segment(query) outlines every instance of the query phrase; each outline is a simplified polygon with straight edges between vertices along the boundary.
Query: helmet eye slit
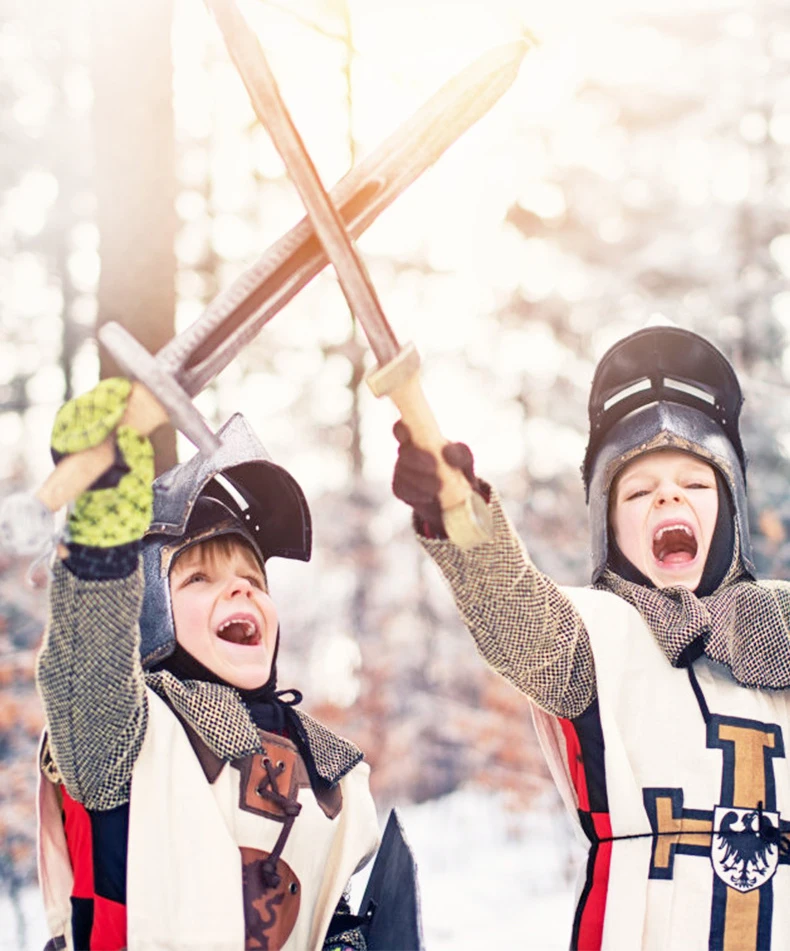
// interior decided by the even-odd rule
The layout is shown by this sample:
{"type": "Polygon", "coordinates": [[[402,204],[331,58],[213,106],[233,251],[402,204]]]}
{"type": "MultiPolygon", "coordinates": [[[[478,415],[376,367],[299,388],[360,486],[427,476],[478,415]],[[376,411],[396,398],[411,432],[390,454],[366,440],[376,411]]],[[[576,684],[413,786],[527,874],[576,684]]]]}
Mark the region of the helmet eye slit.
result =
{"type": "Polygon", "coordinates": [[[651,389],[652,383],[647,377],[633,383],[615,393],[604,401],[602,409],[606,412],[627,398],[638,393],[651,389]]]}

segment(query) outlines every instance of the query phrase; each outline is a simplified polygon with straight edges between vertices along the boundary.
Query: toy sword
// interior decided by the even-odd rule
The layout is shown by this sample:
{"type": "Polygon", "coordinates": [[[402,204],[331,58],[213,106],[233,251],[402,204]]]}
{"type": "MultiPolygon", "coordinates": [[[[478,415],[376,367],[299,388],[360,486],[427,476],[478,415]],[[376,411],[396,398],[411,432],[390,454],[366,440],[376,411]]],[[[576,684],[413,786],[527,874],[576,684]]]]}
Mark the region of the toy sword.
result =
{"type": "MultiPolygon", "coordinates": [[[[99,338],[134,384],[125,423],[147,434],[168,419],[206,454],[216,446],[215,437],[191,401],[257,334],[276,313],[329,262],[309,218],[305,218],[272,246],[211,302],[201,317],[152,356],[120,325],[110,322],[99,330],[99,338]]],[[[525,48],[522,44],[512,44],[489,51],[448,82],[390,137],[338,182],[330,194],[332,204],[338,209],[349,235],[358,236],[469,127],[488,111],[514,80],[525,48]]],[[[25,555],[39,550],[52,535],[52,514],[91,485],[114,461],[114,446],[111,438],[98,447],[63,459],[35,495],[19,494],[5,499],[0,514],[0,548],[25,555]]]]}
{"type": "MultiPolygon", "coordinates": [[[[471,548],[492,538],[491,515],[484,501],[471,487],[463,473],[446,464],[441,451],[447,445],[423,392],[419,377],[420,358],[412,343],[401,347],[386,318],[366,268],[349,236],[339,213],[323,186],[312,161],[287,109],[257,38],[233,0],[206,0],[222,32],[226,45],[247,89],[255,113],[267,130],[299,193],[318,237],[335,269],[342,289],[353,315],[359,320],[378,363],[378,368],[366,378],[375,396],[388,395],[395,403],[416,445],[432,452],[436,459],[441,483],[439,499],[445,529],[450,539],[463,548],[471,548]]],[[[525,44],[517,43],[521,53],[525,44]]]]}

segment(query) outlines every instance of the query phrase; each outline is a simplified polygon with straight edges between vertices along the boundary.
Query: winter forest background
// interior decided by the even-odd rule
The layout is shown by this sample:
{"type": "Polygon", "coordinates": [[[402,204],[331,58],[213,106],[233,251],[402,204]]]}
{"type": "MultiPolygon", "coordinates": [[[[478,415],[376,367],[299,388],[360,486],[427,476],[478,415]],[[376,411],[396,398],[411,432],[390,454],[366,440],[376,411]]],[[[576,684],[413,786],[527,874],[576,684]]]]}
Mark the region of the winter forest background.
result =
{"type": "MultiPolygon", "coordinates": [[[[472,446],[480,473],[497,485],[537,564],[563,583],[586,582],[586,516],[579,472],[586,436],[586,397],[595,362],[612,342],[658,315],[710,336],[732,359],[743,383],[753,529],[761,573],[788,577],[789,462],[790,200],[790,3],[773,0],[606,0],[594,5],[572,0],[409,0],[248,0],[246,7],[325,185],[333,184],[451,76],[484,50],[529,31],[540,39],[505,98],[377,221],[357,243],[400,340],[414,340],[424,359],[424,386],[445,434],[472,446]]],[[[199,316],[209,300],[304,214],[200,0],[0,0],[0,494],[34,487],[49,473],[48,432],[56,407],[112,370],[94,342],[97,322],[120,319],[152,352],[199,316]]],[[[395,409],[371,396],[361,379],[372,361],[329,269],[289,304],[197,403],[213,427],[244,411],[271,453],[300,480],[313,507],[316,550],[311,564],[271,563],[272,587],[282,618],[281,686],[299,685],[313,713],[366,749],[382,818],[391,804],[406,807],[415,828],[440,827],[442,815],[462,816],[443,844],[446,863],[470,863],[464,890],[477,895],[483,877],[501,881],[493,904],[510,904],[513,932],[499,934],[499,947],[551,933],[551,902],[529,904],[527,893],[568,888],[574,852],[534,737],[526,700],[480,662],[439,576],[412,538],[408,510],[390,496],[395,409]],[[494,841],[513,846],[497,876],[494,841]]],[[[35,878],[34,760],[42,716],[31,678],[45,616],[45,594],[25,584],[27,566],[0,555],[0,890],[15,906],[35,878]]],[[[428,926],[429,947],[460,948],[473,931],[474,911],[454,937],[448,922],[428,926]]],[[[156,442],[163,465],[176,457],[175,436],[163,431],[156,442]]],[[[567,944],[570,908],[553,923],[558,948],[567,944]]]]}

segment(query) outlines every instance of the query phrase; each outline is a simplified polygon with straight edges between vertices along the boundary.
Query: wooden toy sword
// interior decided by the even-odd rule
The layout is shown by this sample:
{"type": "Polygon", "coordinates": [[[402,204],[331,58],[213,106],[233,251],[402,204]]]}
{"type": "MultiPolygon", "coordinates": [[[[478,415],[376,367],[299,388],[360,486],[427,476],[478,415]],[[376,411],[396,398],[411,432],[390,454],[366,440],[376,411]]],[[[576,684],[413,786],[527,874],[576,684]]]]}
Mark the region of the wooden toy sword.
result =
{"type": "MultiPolygon", "coordinates": [[[[312,161],[287,109],[258,39],[233,0],[206,0],[222,32],[227,48],[246,87],[255,113],[267,130],[301,197],[316,234],[336,271],[340,285],[353,315],[359,320],[378,363],[378,368],[366,378],[375,396],[387,395],[394,401],[416,445],[434,453],[441,482],[439,497],[445,529],[450,539],[463,548],[470,548],[491,539],[492,531],[490,513],[484,501],[471,487],[463,474],[446,463],[441,450],[447,444],[423,393],[419,377],[420,358],[413,344],[401,347],[386,318],[366,268],[356,249],[339,213],[323,186],[312,161]]],[[[527,44],[517,43],[521,53],[527,44]]]]}

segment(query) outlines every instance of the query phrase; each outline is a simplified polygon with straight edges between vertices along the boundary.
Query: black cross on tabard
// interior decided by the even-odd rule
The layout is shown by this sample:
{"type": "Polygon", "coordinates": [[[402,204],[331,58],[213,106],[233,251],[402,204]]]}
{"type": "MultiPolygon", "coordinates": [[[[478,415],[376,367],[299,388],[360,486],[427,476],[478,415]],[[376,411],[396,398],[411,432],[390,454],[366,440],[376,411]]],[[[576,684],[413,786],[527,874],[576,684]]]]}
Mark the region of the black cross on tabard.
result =
{"type": "Polygon", "coordinates": [[[711,714],[707,724],[707,749],[721,749],[723,761],[720,801],[707,809],[684,809],[684,791],[677,788],[644,788],[643,799],[654,835],[649,875],[650,879],[672,879],[677,855],[708,857],[714,873],[709,949],[759,949],[765,951],[770,948],[773,904],[773,877],[778,864],[790,864],[790,823],[777,814],[773,759],[785,757],[782,730],[776,725],[711,714]]]}

